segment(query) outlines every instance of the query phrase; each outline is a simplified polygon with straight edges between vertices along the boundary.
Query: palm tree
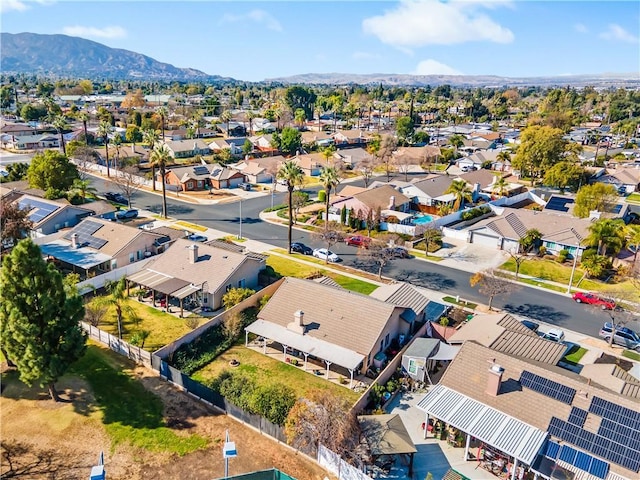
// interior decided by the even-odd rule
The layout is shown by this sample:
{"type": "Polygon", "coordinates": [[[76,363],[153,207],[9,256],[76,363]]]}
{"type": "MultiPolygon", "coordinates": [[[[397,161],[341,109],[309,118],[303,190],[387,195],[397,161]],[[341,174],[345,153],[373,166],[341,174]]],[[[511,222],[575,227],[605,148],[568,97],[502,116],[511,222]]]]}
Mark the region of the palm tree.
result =
{"type": "Polygon", "coordinates": [[[293,161],[290,160],[283,163],[277,173],[277,178],[285,181],[287,186],[288,194],[289,219],[288,228],[288,253],[291,253],[292,234],[293,224],[293,193],[295,186],[301,184],[303,180],[304,174],[301,168],[293,161]]]}
{"type": "Polygon", "coordinates": [[[63,132],[68,126],[65,117],[62,115],[57,115],[54,119],[52,123],[54,127],[58,133],[60,137],[60,143],[62,150],[63,154],[66,155],[66,149],[63,132]]]}
{"type": "Polygon", "coordinates": [[[303,127],[306,120],[306,114],[304,110],[305,109],[300,108],[295,110],[294,121],[296,125],[300,128],[302,128],[303,127]]]}
{"type": "Polygon", "coordinates": [[[463,146],[464,144],[464,139],[461,135],[455,134],[449,138],[449,143],[454,147],[454,151],[457,157],[458,149],[458,148],[463,146]]]}
{"type": "Polygon", "coordinates": [[[600,219],[589,226],[588,229],[590,233],[586,239],[589,244],[597,247],[597,251],[599,255],[616,254],[622,249],[626,241],[627,229],[623,219],[600,219]]]}
{"type": "Polygon", "coordinates": [[[228,110],[224,110],[220,116],[220,120],[225,123],[226,123],[226,135],[229,136],[229,126],[232,116],[230,111],[228,110]]]}
{"type": "Polygon", "coordinates": [[[162,181],[162,196],[163,200],[162,209],[162,214],[163,218],[167,218],[166,186],[165,184],[166,166],[172,157],[169,149],[166,144],[158,144],[153,149],[150,155],[151,164],[157,166],[159,170],[162,181]]]}
{"type": "Polygon", "coordinates": [[[161,120],[161,133],[163,141],[165,140],[165,123],[168,113],[168,112],[167,108],[163,106],[160,106],[156,108],[156,114],[160,116],[161,120]]]}
{"type": "MultiPolygon", "coordinates": [[[[159,138],[158,132],[153,129],[146,129],[143,133],[143,137],[144,141],[151,150],[154,148],[159,138]]],[[[152,190],[154,191],[156,190],[155,171],[155,164],[151,163],[152,173],[152,190]]]]}
{"type": "Polygon", "coordinates": [[[454,180],[444,193],[452,193],[455,197],[454,210],[461,210],[464,206],[464,201],[472,201],[472,193],[467,183],[463,180],[454,180]]]}
{"type": "Polygon", "coordinates": [[[88,113],[83,111],[78,114],[77,118],[83,123],[83,127],[85,140],[85,145],[88,145],[88,134],[87,125],[90,118],[88,114],[88,113]]]}
{"type": "Polygon", "coordinates": [[[325,166],[320,170],[319,179],[323,186],[326,193],[325,200],[325,230],[327,229],[329,222],[329,218],[330,196],[331,190],[337,186],[340,180],[337,169],[335,167],[331,167],[325,166]]]}
{"type": "Polygon", "coordinates": [[[87,194],[91,194],[95,196],[97,192],[96,188],[92,186],[90,180],[75,179],[72,186],[74,189],[78,191],[84,204],[86,200],[87,194]]]}
{"type": "Polygon", "coordinates": [[[497,193],[500,196],[505,196],[505,194],[508,188],[509,184],[504,177],[500,176],[496,176],[496,178],[493,184],[492,188],[493,192],[497,193]]]}
{"type": "Polygon", "coordinates": [[[252,123],[253,119],[255,119],[257,115],[251,110],[249,110],[246,114],[246,118],[249,124],[249,133],[251,137],[253,134],[253,127],[252,123]]]}
{"type": "Polygon", "coordinates": [[[109,160],[108,143],[109,145],[109,135],[112,130],[111,124],[105,121],[101,121],[98,130],[98,136],[102,138],[105,146],[106,163],[107,171],[107,177],[110,177],[109,160]]]}
{"type": "Polygon", "coordinates": [[[504,167],[507,162],[510,162],[511,158],[511,154],[506,150],[504,150],[497,154],[496,159],[496,160],[500,162],[504,165],[503,166],[502,170],[504,171],[504,167]]]}
{"type": "Polygon", "coordinates": [[[120,280],[108,282],[105,286],[110,295],[101,298],[100,302],[114,307],[116,313],[116,317],[118,330],[118,337],[122,340],[122,321],[125,314],[130,317],[136,318],[137,316],[135,310],[128,304],[127,287],[126,278],[122,277],[120,280]]]}
{"type": "Polygon", "coordinates": [[[112,140],[112,144],[114,145],[116,151],[116,155],[114,163],[115,168],[117,169],[120,160],[119,155],[120,157],[120,151],[122,143],[122,139],[121,134],[117,133],[112,140]]]}

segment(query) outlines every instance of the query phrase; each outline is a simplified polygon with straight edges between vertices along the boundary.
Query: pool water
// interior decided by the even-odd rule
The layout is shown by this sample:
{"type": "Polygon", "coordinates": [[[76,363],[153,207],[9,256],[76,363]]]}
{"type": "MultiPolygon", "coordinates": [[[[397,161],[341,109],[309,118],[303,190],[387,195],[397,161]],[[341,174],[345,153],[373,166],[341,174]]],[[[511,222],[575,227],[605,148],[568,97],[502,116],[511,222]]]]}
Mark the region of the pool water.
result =
{"type": "Polygon", "coordinates": [[[433,221],[433,217],[431,215],[427,214],[416,214],[412,221],[413,224],[416,225],[424,224],[433,221]]]}

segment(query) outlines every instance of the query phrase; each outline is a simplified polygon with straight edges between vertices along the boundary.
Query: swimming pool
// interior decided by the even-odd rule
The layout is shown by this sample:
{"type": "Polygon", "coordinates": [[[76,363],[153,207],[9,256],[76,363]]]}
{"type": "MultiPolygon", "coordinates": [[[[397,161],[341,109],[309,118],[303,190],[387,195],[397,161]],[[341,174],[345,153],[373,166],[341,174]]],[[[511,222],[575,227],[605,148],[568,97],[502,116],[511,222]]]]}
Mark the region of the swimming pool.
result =
{"type": "Polygon", "coordinates": [[[431,215],[422,213],[417,213],[412,220],[413,225],[418,225],[428,223],[432,221],[433,221],[433,217],[431,215]]]}

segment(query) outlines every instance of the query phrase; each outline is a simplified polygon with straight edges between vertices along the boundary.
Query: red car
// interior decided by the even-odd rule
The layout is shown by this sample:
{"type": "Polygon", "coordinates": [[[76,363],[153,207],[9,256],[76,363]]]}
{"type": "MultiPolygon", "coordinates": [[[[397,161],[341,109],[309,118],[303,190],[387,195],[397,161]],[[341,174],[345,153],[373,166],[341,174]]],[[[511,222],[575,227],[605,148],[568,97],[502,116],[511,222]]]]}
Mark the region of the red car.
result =
{"type": "Polygon", "coordinates": [[[354,235],[356,236],[347,237],[345,240],[346,245],[368,248],[371,241],[370,237],[366,237],[361,235],[354,235]]]}
{"type": "Polygon", "coordinates": [[[601,297],[595,293],[591,293],[575,292],[572,297],[577,303],[582,303],[599,306],[604,310],[613,310],[616,308],[616,304],[613,300],[601,297]]]}

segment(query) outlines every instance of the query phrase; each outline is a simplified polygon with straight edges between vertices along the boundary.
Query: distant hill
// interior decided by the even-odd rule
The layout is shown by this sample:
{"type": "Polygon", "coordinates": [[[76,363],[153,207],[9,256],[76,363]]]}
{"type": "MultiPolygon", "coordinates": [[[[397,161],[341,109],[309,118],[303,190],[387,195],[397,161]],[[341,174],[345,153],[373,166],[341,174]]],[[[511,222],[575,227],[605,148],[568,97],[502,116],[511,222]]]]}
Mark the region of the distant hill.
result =
{"type": "Polygon", "coordinates": [[[233,81],[233,79],[209,75],[201,71],[189,68],[178,68],[172,65],[157,61],[147,56],[127,50],[111,48],[99,43],[81,38],[64,35],[46,35],[30,33],[21,33],[17,34],[1,33],[0,40],[0,60],[3,73],[22,73],[91,78],[161,80],[208,81],[233,81]]]}
{"type": "Polygon", "coordinates": [[[265,79],[265,82],[292,84],[319,84],[342,85],[352,84],[396,86],[434,86],[446,84],[454,86],[482,87],[521,86],[564,86],[569,85],[576,86],[640,86],[640,73],[622,74],[607,74],[579,75],[548,77],[534,77],[514,78],[485,75],[423,75],[401,74],[364,74],[330,73],[325,74],[315,73],[309,73],[285,77],[265,79]]]}

